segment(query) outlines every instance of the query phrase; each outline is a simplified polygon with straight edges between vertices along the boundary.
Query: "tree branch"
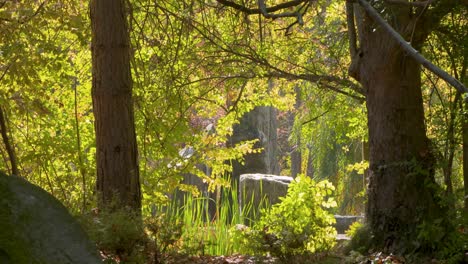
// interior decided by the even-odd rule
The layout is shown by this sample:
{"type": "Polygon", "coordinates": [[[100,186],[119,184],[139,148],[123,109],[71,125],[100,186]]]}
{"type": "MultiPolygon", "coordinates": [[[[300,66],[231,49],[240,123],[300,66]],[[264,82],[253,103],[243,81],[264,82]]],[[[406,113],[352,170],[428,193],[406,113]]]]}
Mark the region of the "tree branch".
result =
{"type": "Polygon", "coordinates": [[[431,0],[421,1],[411,2],[404,0],[386,0],[384,1],[390,4],[399,5],[403,5],[417,7],[425,7],[434,2],[436,0],[431,0]]]}
{"type": "MultiPolygon", "coordinates": [[[[247,14],[263,14],[262,10],[258,8],[249,8],[243,5],[238,4],[232,1],[226,0],[215,0],[219,3],[223,5],[228,6],[247,14]]],[[[266,7],[265,5],[265,10],[263,10],[267,13],[272,13],[285,9],[292,7],[294,7],[306,2],[310,2],[310,0],[294,0],[287,2],[276,5],[271,7],[266,7]]],[[[259,6],[261,6],[261,2],[265,3],[263,2],[265,1],[259,0],[259,6]]]]}
{"type": "Polygon", "coordinates": [[[330,109],[329,109],[325,111],[319,115],[312,118],[308,120],[302,122],[301,125],[305,125],[309,123],[317,120],[321,117],[328,113],[329,111],[330,113],[330,109]]]}
{"type": "Polygon", "coordinates": [[[440,68],[433,64],[425,58],[415,49],[407,42],[403,38],[400,34],[395,31],[379,14],[366,0],[357,0],[371,18],[377,23],[398,43],[401,48],[405,51],[415,60],[422,65],[427,69],[435,74],[444,80],[451,85],[461,93],[468,93],[468,89],[459,81],[440,68]]]}
{"type": "Polygon", "coordinates": [[[346,95],[350,97],[359,101],[364,101],[366,98],[358,96],[355,95],[337,88],[334,86],[330,85],[330,83],[347,87],[359,94],[365,96],[365,94],[361,87],[349,80],[327,75],[302,74],[296,74],[284,72],[269,72],[261,77],[276,78],[280,78],[292,80],[303,80],[315,83],[333,91],[346,95]]]}
{"type": "Polygon", "coordinates": [[[241,5],[229,0],[217,0],[217,2],[223,5],[231,7],[244,13],[250,15],[254,14],[258,14],[262,15],[267,18],[274,19],[285,17],[295,17],[297,21],[288,26],[287,31],[288,33],[289,28],[296,24],[303,25],[303,19],[302,17],[304,12],[300,11],[305,7],[307,8],[312,2],[317,0],[294,0],[276,5],[272,7],[267,7],[264,0],[258,0],[258,8],[249,8],[244,5],[241,5]],[[277,13],[275,12],[293,7],[298,7],[296,6],[300,6],[296,11],[290,12],[277,13]]]}

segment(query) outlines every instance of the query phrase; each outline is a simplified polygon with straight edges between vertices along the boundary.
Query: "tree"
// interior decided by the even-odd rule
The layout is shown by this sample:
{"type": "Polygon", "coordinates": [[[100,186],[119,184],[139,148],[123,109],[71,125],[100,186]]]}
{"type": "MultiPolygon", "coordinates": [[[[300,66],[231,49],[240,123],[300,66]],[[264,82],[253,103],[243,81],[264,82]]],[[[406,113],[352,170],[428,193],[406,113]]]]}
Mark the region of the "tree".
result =
{"type": "MultiPolygon", "coordinates": [[[[417,51],[422,48],[429,34],[436,29],[443,17],[457,8],[463,8],[460,1],[413,2],[407,1],[374,1],[371,6],[367,1],[359,0],[359,5],[347,0],[348,27],[351,58],[350,75],[361,84],[365,95],[368,114],[370,178],[368,190],[367,221],[373,235],[375,247],[391,251],[408,249],[431,250],[424,247],[432,241],[421,241],[416,245],[409,242],[417,238],[420,228],[433,224],[435,228],[440,228],[442,238],[445,231],[439,221],[444,218],[446,212],[439,202],[437,195],[437,186],[434,179],[434,157],[426,134],[421,87],[421,64],[449,82],[461,92],[466,92],[466,87],[424,59],[417,51]],[[355,31],[355,22],[357,26],[357,38],[355,31]]],[[[267,8],[265,1],[258,1],[258,7],[244,6],[233,1],[217,0],[221,4],[251,15],[256,14],[273,19],[288,17],[296,18],[295,24],[302,24],[305,13],[311,1],[288,1],[267,8]]],[[[274,76],[295,79],[306,79],[306,75],[290,74],[283,71],[276,71],[274,76]]],[[[308,75],[308,81],[323,82],[333,79],[308,75]]]]}
{"type": "Polygon", "coordinates": [[[16,155],[13,147],[8,136],[8,129],[6,124],[6,120],[3,108],[1,106],[0,109],[0,130],[4,144],[8,154],[9,159],[11,166],[11,174],[13,174],[19,176],[19,171],[17,163],[16,155]]]}
{"type": "MultiPolygon", "coordinates": [[[[434,179],[434,159],[430,143],[426,136],[421,88],[421,61],[409,51],[403,49],[403,43],[398,41],[375,16],[376,10],[387,17],[387,21],[400,36],[411,43],[416,50],[421,50],[428,36],[437,26],[445,15],[452,11],[457,6],[449,1],[440,1],[427,10],[425,6],[408,3],[387,4],[371,7],[366,1],[358,1],[365,11],[360,10],[362,16],[356,16],[357,20],[360,48],[355,50],[354,65],[349,69],[352,76],[361,83],[367,92],[366,99],[368,114],[369,143],[370,151],[370,179],[368,193],[367,220],[375,237],[376,246],[394,249],[415,248],[408,243],[417,236],[420,228],[425,224],[433,224],[434,228],[438,228],[436,221],[443,219],[447,209],[442,208],[437,196],[437,186],[434,179]]],[[[429,241],[421,241],[423,249],[429,241]]],[[[349,31],[355,31],[352,26],[349,31]]]]}
{"type": "Polygon", "coordinates": [[[92,89],[93,107],[95,118],[96,144],[97,148],[97,188],[102,208],[116,202],[120,206],[128,206],[135,210],[140,210],[141,202],[138,161],[137,160],[137,149],[132,98],[132,80],[130,68],[130,43],[127,22],[127,11],[124,0],[93,0],[90,5],[92,32],[92,49],[93,83],[92,89]]]}

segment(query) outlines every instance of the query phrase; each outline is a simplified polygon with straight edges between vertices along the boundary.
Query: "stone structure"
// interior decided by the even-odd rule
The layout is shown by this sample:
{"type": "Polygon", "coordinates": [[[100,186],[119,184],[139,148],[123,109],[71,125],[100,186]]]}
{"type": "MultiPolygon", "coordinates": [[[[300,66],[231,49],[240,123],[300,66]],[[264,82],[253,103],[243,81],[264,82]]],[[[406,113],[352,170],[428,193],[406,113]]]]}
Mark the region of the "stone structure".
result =
{"type": "Polygon", "coordinates": [[[245,161],[243,165],[238,162],[233,162],[233,167],[232,180],[238,181],[241,174],[252,173],[279,174],[278,154],[277,145],[277,111],[275,108],[266,106],[259,106],[244,115],[239,124],[235,125],[233,129],[233,136],[228,140],[228,145],[233,146],[243,141],[258,139],[258,141],[255,145],[256,148],[261,148],[264,150],[260,153],[254,153],[246,155],[244,161],[245,161]]]}
{"type": "MultiPolygon", "coordinates": [[[[242,211],[250,202],[251,206],[251,210],[245,216],[247,219],[247,224],[250,224],[253,219],[259,216],[258,208],[263,198],[270,205],[280,202],[279,198],[285,196],[289,185],[293,180],[293,178],[288,176],[282,176],[262,174],[244,174],[240,176],[239,191],[239,204],[242,211]]],[[[335,227],[337,230],[338,234],[344,234],[349,228],[351,224],[357,221],[364,221],[364,216],[335,215],[336,222],[335,227]]]]}
{"type": "Polygon", "coordinates": [[[270,205],[280,202],[279,198],[286,195],[289,184],[293,179],[292,177],[263,174],[243,174],[240,176],[239,187],[239,203],[241,212],[249,203],[251,206],[249,212],[244,216],[249,220],[246,222],[252,222],[248,219],[254,220],[252,219],[259,214],[258,209],[263,200],[270,205]]]}
{"type": "Polygon", "coordinates": [[[336,222],[335,227],[337,231],[338,234],[345,234],[346,232],[353,223],[358,221],[362,222],[364,221],[364,217],[363,216],[359,216],[345,215],[346,216],[339,215],[335,215],[336,222]]]}
{"type": "Polygon", "coordinates": [[[67,264],[85,264],[102,263],[97,254],[97,249],[89,240],[79,224],[59,201],[42,189],[17,176],[7,176],[0,173],[0,258],[1,264],[30,263],[67,264]]]}

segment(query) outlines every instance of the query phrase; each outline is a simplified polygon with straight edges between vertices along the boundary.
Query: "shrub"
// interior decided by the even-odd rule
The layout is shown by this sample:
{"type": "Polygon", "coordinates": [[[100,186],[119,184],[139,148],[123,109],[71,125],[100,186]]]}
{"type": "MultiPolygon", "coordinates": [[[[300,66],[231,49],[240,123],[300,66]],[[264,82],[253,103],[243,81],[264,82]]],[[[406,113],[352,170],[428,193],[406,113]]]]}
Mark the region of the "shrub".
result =
{"type": "Polygon", "coordinates": [[[166,214],[158,214],[145,219],[145,228],[148,239],[147,247],[148,255],[152,255],[153,259],[152,263],[164,263],[166,257],[168,257],[170,253],[177,252],[178,248],[177,244],[180,240],[182,235],[182,228],[183,226],[181,221],[174,217],[167,216],[166,214]]]}
{"type": "Polygon", "coordinates": [[[130,210],[126,209],[120,209],[113,211],[102,211],[97,214],[85,216],[81,220],[90,237],[96,244],[107,263],[113,263],[117,260],[129,263],[145,263],[143,251],[146,242],[146,238],[141,217],[137,215],[130,210]]]}
{"type": "Polygon", "coordinates": [[[269,209],[262,210],[261,218],[256,222],[252,228],[244,228],[236,230],[232,230],[233,234],[233,239],[239,241],[248,241],[247,248],[248,253],[270,253],[274,256],[282,258],[287,258],[296,255],[325,251],[331,249],[335,243],[336,231],[332,225],[335,223],[335,218],[329,211],[329,209],[336,206],[334,199],[330,197],[334,188],[330,182],[324,181],[317,183],[308,177],[304,176],[299,176],[296,180],[291,183],[286,196],[282,198],[280,203],[274,205],[269,209]]]}
{"type": "Polygon", "coordinates": [[[355,251],[353,252],[358,252],[361,254],[366,254],[368,250],[371,246],[371,239],[372,239],[370,230],[368,226],[359,222],[354,222],[346,232],[347,236],[349,236],[351,239],[347,245],[345,249],[346,252],[355,251]]]}
{"type": "Polygon", "coordinates": [[[357,221],[353,223],[349,226],[349,227],[347,231],[345,232],[348,237],[354,237],[357,233],[360,228],[362,228],[363,224],[361,222],[357,221]]]}

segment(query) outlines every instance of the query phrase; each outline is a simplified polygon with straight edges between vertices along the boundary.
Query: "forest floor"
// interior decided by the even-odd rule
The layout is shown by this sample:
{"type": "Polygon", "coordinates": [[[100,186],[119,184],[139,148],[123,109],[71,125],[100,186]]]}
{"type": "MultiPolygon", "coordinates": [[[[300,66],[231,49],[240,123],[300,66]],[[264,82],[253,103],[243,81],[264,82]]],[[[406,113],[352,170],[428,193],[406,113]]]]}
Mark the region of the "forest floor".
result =
{"type": "Polygon", "coordinates": [[[230,256],[172,256],[167,259],[167,263],[180,264],[255,264],[259,263],[268,264],[274,264],[297,263],[310,263],[327,264],[344,263],[344,257],[328,255],[330,256],[312,257],[300,257],[300,259],[296,259],[280,260],[274,257],[256,257],[241,255],[234,255],[230,256]]]}
{"type": "Polygon", "coordinates": [[[167,263],[176,264],[261,264],[306,264],[310,263],[319,264],[332,264],[355,263],[362,264],[373,263],[402,264],[406,262],[402,256],[387,255],[376,253],[378,254],[372,254],[368,256],[362,256],[358,258],[335,254],[329,254],[309,256],[300,256],[290,259],[282,260],[272,257],[256,257],[240,255],[224,256],[172,256],[166,259],[167,263]]]}
{"type": "MultiPolygon", "coordinates": [[[[336,252],[332,252],[330,253],[324,253],[305,256],[296,256],[292,258],[282,260],[271,256],[257,257],[243,255],[237,254],[229,256],[198,256],[176,255],[166,256],[164,259],[164,263],[177,264],[306,264],[310,263],[321,264],[331,264],[356,263],[360,264],[375,263],[398,264],[406,263],[404,257],[393,255],[386,255],[381,253],[369,254],[368,256],[356,255],[352,255],[345,256],[344,254],[336,252]]],[[[434,264],[439,262],[430,262],[434,264]]]]}

